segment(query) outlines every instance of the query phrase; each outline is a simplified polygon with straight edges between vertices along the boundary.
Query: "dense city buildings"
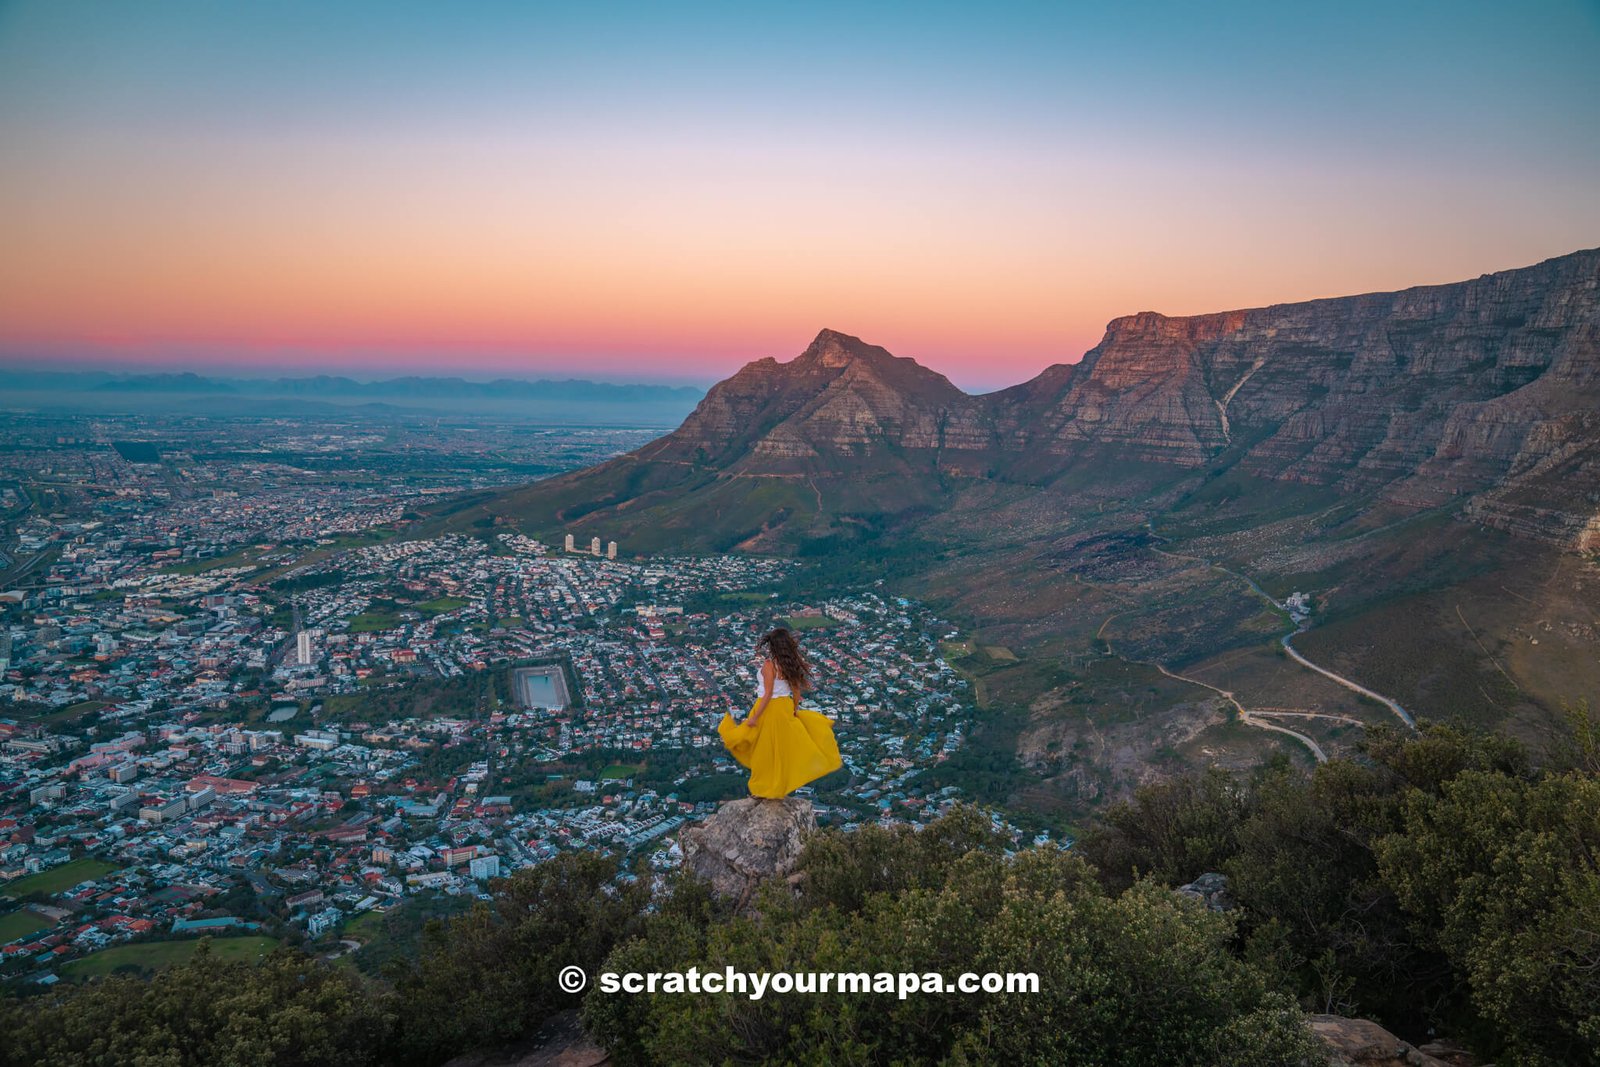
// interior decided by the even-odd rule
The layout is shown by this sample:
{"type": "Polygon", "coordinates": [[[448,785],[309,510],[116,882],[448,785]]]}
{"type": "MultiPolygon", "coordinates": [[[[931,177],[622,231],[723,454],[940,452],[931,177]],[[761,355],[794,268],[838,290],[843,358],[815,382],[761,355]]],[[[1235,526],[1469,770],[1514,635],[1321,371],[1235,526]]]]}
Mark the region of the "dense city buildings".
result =
{"type": "Polygon", "coordinates": [[[809,789],[825,822],[931,819],[959,794],[927,774],[961,746],[974,714],[969,684],[939,652],[951,628],[920,605],[873,589],[801,599],[791,591],[796,562],[749,556],[636,556],[593,537],[584,551],[559,551],[513,530],[428,534],[418,523],[419,496],[450,486],[294,484],[288,470],[233,491],[181,455],[83,443],[69,461],[12,435],[4,494],[6,581],[0,613],[0,921],[0,956],[10,977],[47,982],[85,972],[110,945],[144,945],[199,934],[359,943],[365,915],[484,893],[485,882],[575,848],[623,853],[629,877],[650,876],[679,862],[674,830],[744,789],[744,775],[716,740],[720,717],[744,714],[755,699],[754,639],[775,623],[799,629],[822,682],[808,703],[835,720],[845,767],[809,789]]]}

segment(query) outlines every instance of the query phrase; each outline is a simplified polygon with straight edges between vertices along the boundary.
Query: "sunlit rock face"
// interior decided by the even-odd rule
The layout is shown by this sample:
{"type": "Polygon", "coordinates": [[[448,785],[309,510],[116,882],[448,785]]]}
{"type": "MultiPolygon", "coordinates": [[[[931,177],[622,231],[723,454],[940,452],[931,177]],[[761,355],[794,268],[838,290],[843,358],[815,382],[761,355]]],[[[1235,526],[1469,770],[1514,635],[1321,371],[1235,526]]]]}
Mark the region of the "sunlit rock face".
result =
{"type": "MultiPolygon", "coordinates": [[[[779,478],[804,488],[797,500],[818,514],[936,507],[971,477],[1034,485],[1136,462],[1183,470],[1233,464],[1251,475],[1336,487],[1422,507],[1461,499],[1467,519],[1566,546],[1596,542],[1600,509],[1600,250],[1590,250],[1465,282],[1187,317],[1144,312],[1112,320],[1102,342],[1075,364],[1055,364],[1024,384],[972,397],[937,373],[853,336],[826,329],[794,360],[757,359],[714,387],[678,430],[615,462],[549,482],[551,498],[621,509],[732,481],[750,490],[779,478]],[[884,487],[852,494],[852,484],[884,487]]],[[[723,489],[710,516],[739,514],[723,489]]]]}
{"type": "MultiPolygon", "coordinates": [[[[1567,463],[1569,476],[1596,478],[1595,445],[1600,416],[1600,251],[1589,251],[1461,283],[1183,318],[1144,313],[1113,320],[1104,339],[1076,368],[1055,368],[1000,397],[1007,446],[1035,446],[1066,456],[1085,443],[1115,444],[1125,456],[1194,466],[1210,462],[1230,447],[1239,450],[1244,469],[1267,476],[1355,488],[1383,487],[1416,503],[1481,491],[1537,473],[1542,464],[1567,463]]],[[[1569,501],[1582,527],[1600,501],[1569,501]]]]}
{"type": "Polygon", "coordinates": [[[785,364],[769,358],[752,362],[710,390],[697,409],[663,446],[660,455],[680,458],[735,459],[747,453],[775,458],[869,455],[886,447],[921,450],[949,447],[984,447],[988,442],[977,399],[966,395],[941,375],[860,339],[825,329],[800,356],[785,364]]]}

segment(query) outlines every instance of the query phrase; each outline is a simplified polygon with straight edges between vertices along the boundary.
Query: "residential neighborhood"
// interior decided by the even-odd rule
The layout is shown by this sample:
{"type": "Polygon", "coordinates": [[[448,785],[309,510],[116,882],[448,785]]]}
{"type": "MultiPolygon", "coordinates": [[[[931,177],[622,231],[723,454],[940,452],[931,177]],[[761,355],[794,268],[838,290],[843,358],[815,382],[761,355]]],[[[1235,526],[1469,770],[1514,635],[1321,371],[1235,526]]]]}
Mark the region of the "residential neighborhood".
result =
{"type": "Polygon", "coordinates": [[[940,653],[952,629],[917,603],[877,591],[801,599],[781,593],[798,564],[773,557],[602,554],[585,539],[567,550],[512,531],[408,537],[407,492],[368,493],[302,492],[295,507],[279,494],[176,502],[135,492],[106,495],[90,517],[26,510],[8,551],[52,553],[23,588],[6,593],[0,669],[0,956],[6,976],[45,983],[97,970],[108,948],[210,936],[259,948],[282,940],[358,949],[372,917],[409,904],[485,896],[488,882],[572,849],[605,849],[626,857],[624,878],[655,877],[680,863],[675,830],[744,791],[744,774],[716,738],[721,717],[745,715],[757,697],[755,638],[779,624],[798,632],[821,683],[805,702],[834,721],[845,768],[808,788],[823,823],[930,820],[961,798],[959,789],[926,774],[961,748],[975,710],[970,684],[940,653]]]}

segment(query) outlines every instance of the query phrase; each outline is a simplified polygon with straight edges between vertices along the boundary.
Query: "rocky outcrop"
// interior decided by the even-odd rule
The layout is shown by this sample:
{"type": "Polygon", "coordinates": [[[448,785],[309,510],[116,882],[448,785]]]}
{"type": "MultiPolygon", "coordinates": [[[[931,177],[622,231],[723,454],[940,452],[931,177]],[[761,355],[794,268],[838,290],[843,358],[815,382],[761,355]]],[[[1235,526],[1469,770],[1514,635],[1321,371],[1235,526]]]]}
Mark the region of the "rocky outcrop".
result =
{"type": "Polygon", "coordinates": [[[1231,910],[1234,906],[1229,890],[1228,880],[1225,875],[1215,872],[1208,872],[1201,875],[1191,882],[1177,888],[1174,892],[1198,901],[1211,911],[1222,912],[1231,910]]]}
{"type": "Polygon", "coordinates": [[[723,804],[712,817],[684,828],[679,837],[685,870],[709,882],[717,895],[734,901],[741,907],[748,903],[758,885],[769,878],[789,876],[793,872],[806,835],[815,828],[815,813],[810,801],[799,796],[780,799],[743,798],[723,804]]]}
{"type": "Polygon", "coordinates": [[[1330,1067],[1470,1067],[1472,1059],[1457,1051],[1449,1052],[1450,1059],[1442,1059],[1421,1050],[1400,1039],[1378,1024],[1368,1020],[1354,1019],[1333,1015],[1311,1015],[1310,1025],[1314,1033],[1328,1050],[1330,1067]]]}

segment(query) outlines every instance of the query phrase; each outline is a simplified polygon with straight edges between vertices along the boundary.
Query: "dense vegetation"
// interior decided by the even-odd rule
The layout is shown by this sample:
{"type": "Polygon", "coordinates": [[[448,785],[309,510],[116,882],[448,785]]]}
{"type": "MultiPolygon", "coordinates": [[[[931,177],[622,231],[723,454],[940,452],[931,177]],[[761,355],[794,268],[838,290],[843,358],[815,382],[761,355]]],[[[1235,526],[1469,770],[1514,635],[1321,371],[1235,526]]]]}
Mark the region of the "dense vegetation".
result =
{"type": "Polygon", "coordinates": [[[1370,730],[1363,761],[1328,761],[1307,778],[1274,764],[1243,783],[1218,772],[1154,785],[1112,811],[1079,848],[1112,888],[1145,879],[1176,885],[1210,869],[1227,873],[1241,915],[1236,950],[1265,967],[1316,1010],[1375,1017],[1406,1037],[1446,1031],[1500,1063],[1573,1066],[1600,1063],[1600,752],[1595,721],[1586,706],[1571,713],[1578,743],[1554,766],[1535,770],[1521,746],[1500,737],[1434,725],[1412,740],[1383,729],[1370,730]]]}
{"type": "Polygon", "coordinates": [[[1272,992],[1262,971],[1226,950],[1232,923],[1148,882],[1116,896],[1104,890],[1082,859],[1051,847],[1006,856],[987,819],[968,809],[924,831],[869,829],[814,840],[802,863],[808,879],[798,896],[773,886],[760,902],[759,917],[726,917],[680,905],[648,917],[641,935],[622,944],[605,963],[608,971],[633,972],[734,969],[750,972],[991,973],[1038,973],[1037,994],[827,994],[763,996],[591,995],[584,1003],[584,1020],[620,1064],[741,1062],[866,1063],[885,1062],[1284,1065],[1307,1063],[1315,1051],[1291,999],[1272,992]]]}
{"type": "Polygon", "coordinates": [[[260,965],[223,962],[207,951],[148,980],[119,976],[0,1005],[0,1064],[437,1064],[461,1052],[524,1040],[551,1014],[573,1007],[620,1064],[728,1062],[860,1063],[1301,1064],[1319,1060],[1302,1022],[1306,1010],[1368,1015],[1417,1040],[1431,1028],[1453,1035],[1501,1065],[1600,1065],[1600,730],[1585,709],[1573,715],[1577,743],[1556,763],[1537,769],[1514,742],[1433,725],[1415,739],[1373,730],[1361,760],[1333,760],[1308,775],[1274,763],[1243,779],[1217,772],[1155,784],[1115,809],[1069,853],[1050,847],[1011,852],[979,811],[963,808],[921,831],[875,828],[817,834],[804,850],[798,887],[767,886],[754,915],[734,916],[699,883],[677,878],[653,894],[643,881],[617,881],[614,858],[574,853],[496,883],[494,901],[427,927],[420,952],[392,958],[381,981],[283,949],[260,965]],[[1037,994],[769,994],[765,996],[561,993],[554,976],[569,963],[596,973],[738,969],[750,971],[1037,972],[1037,994]],[[1169,890],[1207,870],[1227,873],[1236,909],[1219,915],[1169,890]]]}

